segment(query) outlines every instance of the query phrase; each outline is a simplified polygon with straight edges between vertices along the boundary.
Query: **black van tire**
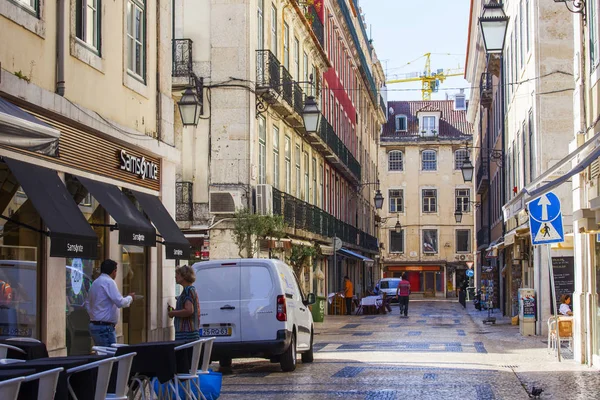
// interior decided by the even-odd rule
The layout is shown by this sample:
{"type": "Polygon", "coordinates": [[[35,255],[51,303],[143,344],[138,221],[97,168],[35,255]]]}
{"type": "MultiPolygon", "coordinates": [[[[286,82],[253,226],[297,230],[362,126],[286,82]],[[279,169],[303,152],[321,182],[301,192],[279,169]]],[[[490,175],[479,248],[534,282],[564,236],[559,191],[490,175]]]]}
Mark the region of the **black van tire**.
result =
{"type": "Polygon", "coordinates": [[[301,358],[303,363],[311,363],[314,361],[313,342],[313,333],[311,330],[310,347],[308,351],[301,354],[301,358]]]}
{"type": "Polygon", "coordinates": [[[296,368],[297,361],[296,344],[295,333],[291,336],[290,344],[286,350],[281,356],[280,363],[283,372],[293,372],[296,368]]]}
{"type": "Polygon", "coordinates": [[[219,363],[220,367],[225,368],[231,368],[232,364],[232,359],[230,358],[223,358],[219,360],[219,363]]]}

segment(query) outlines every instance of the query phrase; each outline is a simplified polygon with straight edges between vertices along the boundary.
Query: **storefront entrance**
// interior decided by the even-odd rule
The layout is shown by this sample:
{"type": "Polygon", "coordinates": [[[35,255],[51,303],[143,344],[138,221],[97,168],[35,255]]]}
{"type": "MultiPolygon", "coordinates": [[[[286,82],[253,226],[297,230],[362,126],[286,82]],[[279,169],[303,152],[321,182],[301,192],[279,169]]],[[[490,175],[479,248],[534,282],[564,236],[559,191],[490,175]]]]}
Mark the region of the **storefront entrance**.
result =
{"type": "Polygon", "coordinates": [[[128,344],[136,344],[146,341],[147,333],[147,304],[148,268],[147,270],[148,260],[147,252],[144,247],[127,245],[122,247],[123,285],[123,294],[135,293],[136,298],[129,308],[123,308],[123,328],[124,342],[128,344]]]}

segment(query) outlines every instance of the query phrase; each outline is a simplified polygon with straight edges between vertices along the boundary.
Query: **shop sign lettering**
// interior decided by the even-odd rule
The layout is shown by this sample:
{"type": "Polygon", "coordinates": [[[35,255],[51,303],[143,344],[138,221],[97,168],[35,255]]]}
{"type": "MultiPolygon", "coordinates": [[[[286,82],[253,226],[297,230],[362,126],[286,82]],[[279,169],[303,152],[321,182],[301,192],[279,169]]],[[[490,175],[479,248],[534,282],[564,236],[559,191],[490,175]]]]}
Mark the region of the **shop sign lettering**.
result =
{"type": "Polygon", "coordinates": [[[67,243],[67,251],[77,253],[81,253],[84,251],[83,246],[83,245],[67,243]]]}
{"type": "Polygon", "coordinates": [[[155,163],[146,159],[142,156],[140,157],[128,154],[125,150],[120,150],[120,169],[121,169],[139,176],[143,179],[147,179],[158,180],[158,165],[155,163]]]}
{"type": "Polygon", "coordinates": [[[145,235],[141,234],[133,234],[133,239],[134,241],[143,242],[145,239],[145,235]]]}

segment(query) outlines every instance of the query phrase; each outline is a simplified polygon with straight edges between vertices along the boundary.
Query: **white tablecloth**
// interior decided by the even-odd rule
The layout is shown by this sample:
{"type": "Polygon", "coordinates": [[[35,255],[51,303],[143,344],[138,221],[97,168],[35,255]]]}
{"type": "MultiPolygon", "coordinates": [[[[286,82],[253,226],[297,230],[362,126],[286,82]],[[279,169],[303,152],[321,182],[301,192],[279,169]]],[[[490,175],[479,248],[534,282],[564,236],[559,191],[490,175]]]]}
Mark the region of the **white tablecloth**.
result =
{"type": "Polygon", "coordinates": [[[341,298],[344,298],[344,295],[341,293],[329,293],[328,296],[328,303],[331,304],[332,304],[334,296],[336,296],[336,295],[341,298]]]}
{"type": "Polygon", "coordinates": [[[374,306],[381,305],[382,300],[383,300],[382,296],[368,296],[361,299],[361,306],[374,306]]]}

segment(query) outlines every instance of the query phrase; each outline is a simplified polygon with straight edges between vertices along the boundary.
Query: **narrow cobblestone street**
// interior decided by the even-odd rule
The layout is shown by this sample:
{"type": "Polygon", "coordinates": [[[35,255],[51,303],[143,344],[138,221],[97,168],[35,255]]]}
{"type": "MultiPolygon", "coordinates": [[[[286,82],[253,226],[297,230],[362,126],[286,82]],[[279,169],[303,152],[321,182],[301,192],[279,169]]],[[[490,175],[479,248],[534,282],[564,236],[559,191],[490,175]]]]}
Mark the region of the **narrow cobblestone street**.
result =
{"type": "Polygon", "coordinates": [[[465,311],[456,301],[435,301],[411,300],[408,319],[400,319],[397,306],[392,306],[392,314],[372,316],[327,316],[324,323],[316,324],[315,349],[315,361],[311,364],[303,364],[299,361],[295,373],[282,373],[278,364],[272,364],[265,360],[236,360],[231,371],[224,371],[222,399],[256,398],[261,399],[329,399],[333,398],[356,399],[461,399],[465,400],[516,399],[528,399],[533,386],[544,389],[540,399],[599,399],[600,372],[573,362],[572,353],[565,349],[563,362],[559,363],[547,350],[545,337],[521,337],[517,326],[511,326],[509,318],[501,318],[497,311],[493,315],[498,318],[496,325],[485,325],[482,321],[488,312],[475,310],[470,303],[465,311]]]}

